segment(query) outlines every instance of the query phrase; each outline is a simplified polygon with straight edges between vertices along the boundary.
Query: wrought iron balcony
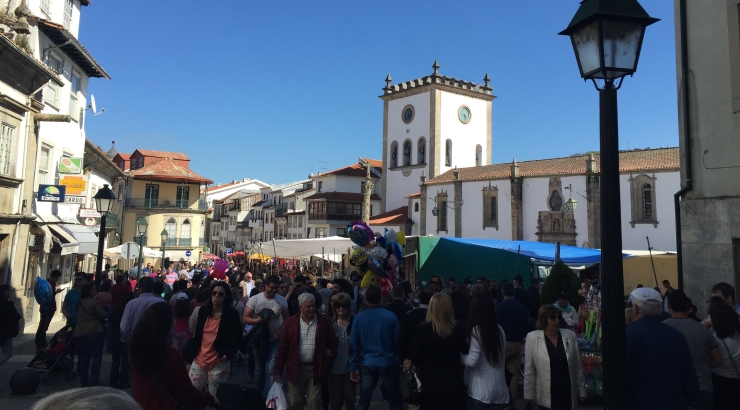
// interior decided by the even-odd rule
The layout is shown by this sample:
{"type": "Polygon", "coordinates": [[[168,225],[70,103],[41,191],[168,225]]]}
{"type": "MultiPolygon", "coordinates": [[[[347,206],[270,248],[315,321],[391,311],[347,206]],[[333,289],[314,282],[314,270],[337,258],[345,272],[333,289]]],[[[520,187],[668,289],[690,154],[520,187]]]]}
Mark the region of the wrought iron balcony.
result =
{"type": "Polygon", "coordinates": [[[197,210],[203,211],[207,210],[207,203],[202,200],[173,200],[154,198],[126,198],[125,203],[125,207],[153,208],[162,209],[193,209],[193,205],[197,203],[197,210]]]}
{"type": "Polygon", "coordinates": [[[199,241],[199,246],[203,247],[204,245],[205,247],[205,238],[200,238],[199,241]]]}

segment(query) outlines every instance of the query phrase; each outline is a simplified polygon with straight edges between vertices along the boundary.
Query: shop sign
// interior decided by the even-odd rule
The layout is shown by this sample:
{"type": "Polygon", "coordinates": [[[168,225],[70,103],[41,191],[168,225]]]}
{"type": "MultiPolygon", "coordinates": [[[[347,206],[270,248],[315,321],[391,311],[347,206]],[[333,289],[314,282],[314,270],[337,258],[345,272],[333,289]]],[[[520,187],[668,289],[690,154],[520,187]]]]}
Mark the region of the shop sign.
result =
{"type": "Polygon", "coordinates": [[[74,196],[80,196],[85,194],[86,186],[87,182],[83,176],[69,176],[67,175],[60,178],[60,185],[66,186],[66,194],[74,196]]]}
{"type": "Polygon", "coordinates": [[[78,175],[82,173],[82,158],[61,158],[59,165],[59,174],[73,174],[78,175]]]}
{"type": "Polygon", "coordinates": [[[79,213],[79,217],[84,218],[100,218],[101,216],[99,212],[95,209],[80,208],[79,213]]]}
{"type": "Polygon", "coordinates": [[[64,202],[70,204],[79,204],[81,205],[85,203],[85,199],[87,199],[83,196],[75,196],[65,195],[65,199],[64,202]]]}
{"type": "Polygon", "coordinates": [[[66,187],[62,185],[39,185],[38,195],[37,200],[41,202],[64,202],[65,198],[65,193],[66,187]]]}

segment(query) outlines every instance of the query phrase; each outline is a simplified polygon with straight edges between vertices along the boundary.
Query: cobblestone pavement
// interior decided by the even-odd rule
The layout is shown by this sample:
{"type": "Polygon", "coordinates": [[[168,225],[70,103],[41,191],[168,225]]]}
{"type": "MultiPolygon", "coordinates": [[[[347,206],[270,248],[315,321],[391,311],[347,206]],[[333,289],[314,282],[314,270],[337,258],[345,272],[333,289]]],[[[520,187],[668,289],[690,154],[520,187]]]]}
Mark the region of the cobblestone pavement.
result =
{"type": "MultiPolygon", "coordinates": [[[[18,396],[11,394],[8,382],[14,372],[28,364],[35,352],[35,347],[33,342],[35,327],[25,329],[25,334],[19,336],[14,339],[14,356],[6,363],[0,367],[0,410],[27,410],[39,399],[58,391],[79,387],[79,380],[76,378],[70,381],[65,381],[61,376],[52,378],[49,384],[42,384],[33,396],[18,396]]],[[[232,371],[229,379],[229,383],[243,384],[247,377],[246,360],[243,366],[232,366],[232,371]]],[[[111,354],[104,354],[101,369],[101,381],[103,385],[107,385],[111,362],[111,354]]],[[[375,391],[371,405],[370,410],[389,409],[388,404],[382,400],[379,385],[375,391]]],[[[47,334],[49,338],[64,325],[62,321],[53,321],[47,334]]],[[[594,406],[580,406],[579,409],[597,409],[602,407],[594,406]]],[[[525,403],[520,398],[518,409],[524,409],[525,403]]]]}

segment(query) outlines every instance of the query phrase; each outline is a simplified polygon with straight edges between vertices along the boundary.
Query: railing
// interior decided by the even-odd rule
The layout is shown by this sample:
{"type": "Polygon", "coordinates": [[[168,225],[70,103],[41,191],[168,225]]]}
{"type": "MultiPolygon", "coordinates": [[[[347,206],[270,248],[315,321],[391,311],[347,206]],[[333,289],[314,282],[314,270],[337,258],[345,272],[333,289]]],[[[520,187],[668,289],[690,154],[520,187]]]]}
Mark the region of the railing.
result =
{"type": "Polygon", "coordinates": [[[179,246],[191,246],[192,240],[192,238],[178,238],[178,242],[179,246]]]}
{"type": "Polygon", "coordinates": [[[142,246],[147,246],[147,236],[140,237],[141,236],[135,236],[133,242],[142,246]],[[140,240],[141,238],[141,242],[140,240]]]}
{"type": "Polygon", "coordinates": [[[203,211],[207,210],[207,203],[202,200],[171,200],[155,198],[126,198],[125,202],[125,206],[130,207],[153,208],[182,209],[190,209],[196,202],[198,205],[197,209],[203,211]]]}
{"type": "MultiPolygon", "coordinates": [[[[166,242],[166,247],[174,247],[178,246],[183,247],[187,247],[192,246],[193,240],[192,238],[168,238],[166,242]]],[[[200,246],[205,246],[205,239],[200,237],[200,246]]]]}

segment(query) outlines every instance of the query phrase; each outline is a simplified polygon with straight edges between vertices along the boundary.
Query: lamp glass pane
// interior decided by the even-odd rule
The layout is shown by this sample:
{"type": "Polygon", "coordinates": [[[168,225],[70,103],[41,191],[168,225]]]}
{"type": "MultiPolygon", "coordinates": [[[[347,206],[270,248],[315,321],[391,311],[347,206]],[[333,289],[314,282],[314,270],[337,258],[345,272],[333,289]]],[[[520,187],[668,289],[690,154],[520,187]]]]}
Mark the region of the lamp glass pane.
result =
{"type": "MultiPolygon", "coordinates": [[[[603,30],[604,52],[604,59],[606,67],[615,69],[629,73],[634,72],[644,25],[640,23],[604,20],[602,23],[603,30]]],[[[621,75],[615,73],[616,77],[621,75]]]]}
{"type": "Polygon", "coordinates": [[[95,199],[98,212],[105,213],[109,212],[112,206],[113,201],[109,198],[101,197],[95,198],[95,199]]]}
{"type": "Polygon", "coordinates": [[[571,35],[577,58],[580,65],[582,76],[600,68],[601,61],[600,56],[598,21],[595,21],[590,24],[585,26],[577,31],[573,32],[571,35]]]}

